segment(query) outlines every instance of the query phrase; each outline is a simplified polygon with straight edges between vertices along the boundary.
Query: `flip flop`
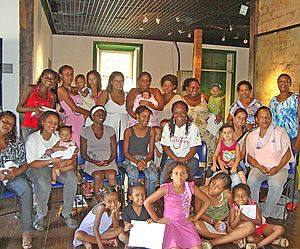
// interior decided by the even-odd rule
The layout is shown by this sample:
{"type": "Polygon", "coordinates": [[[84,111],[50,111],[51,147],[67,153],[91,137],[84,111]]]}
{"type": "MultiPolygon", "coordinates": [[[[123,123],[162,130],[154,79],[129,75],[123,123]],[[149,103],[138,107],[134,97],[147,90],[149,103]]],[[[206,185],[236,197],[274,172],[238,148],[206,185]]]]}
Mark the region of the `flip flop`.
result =
{"type": "Polygon", "coordinates": [[[246,245],[245,249],[257,249],[257,245],[253,243],[250,243],[246,244],[246,245]]]}
{"type": "Polygon", "coordinates": [[[280,238],[277,239],[272,242],[273,245],[278,245],[284,248],[288,247],[289,245],[289,243],[288,239],[280,237],[280,238]]]}
{"type": "Polygon", "coordinates": [[[232,243],[236,244],[239,248],[245,248],[246,246],[246,239],[245,238],[234,242],[232,243]]]}
{"type": "Polygon", "coordinates": [[[118,241],[116,237],[115,239],[113,239],[109,240],[109,246],[117,247],[118,245],[118,241]]]}
{"type": "Polygon", "coordinates": [[[206,240],[205,240],[203,241],[202,242],[202,249],[212,249],[212,246],[210,242],[206,240]]]}
{"type": "Polygon", "coordinates": [[[26,240],[22,242],[22,248],[24,249],[28,249],[32,248],[32,243],[33,242],[29,241],[26,240]]]}

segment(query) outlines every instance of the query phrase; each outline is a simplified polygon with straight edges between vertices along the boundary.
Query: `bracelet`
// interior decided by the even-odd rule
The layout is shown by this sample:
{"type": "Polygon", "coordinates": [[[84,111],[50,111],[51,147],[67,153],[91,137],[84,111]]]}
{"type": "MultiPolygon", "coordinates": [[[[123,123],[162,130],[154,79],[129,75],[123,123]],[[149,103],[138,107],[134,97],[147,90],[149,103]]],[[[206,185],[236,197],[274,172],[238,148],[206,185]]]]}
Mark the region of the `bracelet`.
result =
{"type": "Polygon", "coordinates": [[[210,222],[213,226],[215,224],[212,224],[216,221],[215,220],[214,218],[211,218],[210,222]]]}

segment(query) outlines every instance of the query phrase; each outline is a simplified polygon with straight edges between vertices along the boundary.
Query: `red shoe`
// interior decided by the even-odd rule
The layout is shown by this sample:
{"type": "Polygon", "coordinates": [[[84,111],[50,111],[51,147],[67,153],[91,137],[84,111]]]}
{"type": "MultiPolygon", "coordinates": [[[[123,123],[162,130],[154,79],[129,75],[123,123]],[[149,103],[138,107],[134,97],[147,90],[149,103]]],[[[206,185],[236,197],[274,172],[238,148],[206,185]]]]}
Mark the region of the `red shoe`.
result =
{"type": "Polygon", "coordinates": [[[91,186],[88,182],[85,182],[82,187],[83,187],[83,191],[84,189],[83,194],[87,197],[92,197],[91,186]]]}
{"type": "Polygon", "coordinates": [[[297,208],[297,203],[295,202],[288,202],[286,208],[288,209],[286,210],[293,211],[297,208]]]}

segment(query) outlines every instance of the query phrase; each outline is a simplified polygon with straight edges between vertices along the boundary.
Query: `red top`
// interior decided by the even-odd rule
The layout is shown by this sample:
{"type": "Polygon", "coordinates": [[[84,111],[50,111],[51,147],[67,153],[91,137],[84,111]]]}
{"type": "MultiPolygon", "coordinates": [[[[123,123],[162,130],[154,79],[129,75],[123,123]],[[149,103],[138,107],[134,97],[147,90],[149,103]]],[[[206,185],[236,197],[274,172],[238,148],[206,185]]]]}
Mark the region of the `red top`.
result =
{"type": "MultiPolygon", "coordinates": [[[[37,84],[34,88],[33,93],[30,95],[25,104],[26,107],[35,107],[44,106],[50,108],[51,108],[51,94],[49,89],[47,99],[43,99],[38,96],[38,86],[37,84]]],[[[24,120],[22,124],[23,127],[34,128],[38,128],[38,125],[39,117],[34,115],[32,117],[32,112],[26,112],[25,115],[24,120]]]]}
{"type": "Polygon", "coordinates": [[[236,157],[236,153],[237,141],[234,141],[234,142],[231,146],[227,147],[224,143],[223,139],[220,144],[220,150],[219,154],[223,162],[228,163],[233,159],[237,158],[236,157]]]}

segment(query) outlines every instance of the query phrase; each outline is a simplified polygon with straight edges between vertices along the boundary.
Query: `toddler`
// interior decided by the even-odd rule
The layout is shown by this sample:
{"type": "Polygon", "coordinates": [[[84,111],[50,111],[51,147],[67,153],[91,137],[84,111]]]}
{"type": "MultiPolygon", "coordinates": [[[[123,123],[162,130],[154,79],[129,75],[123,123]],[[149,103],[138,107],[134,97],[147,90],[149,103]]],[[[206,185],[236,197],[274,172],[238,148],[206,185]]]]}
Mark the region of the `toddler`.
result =
{"type": "Polygon", "coordinates": [[[144,203],[146,209],[150,215],[153,221],[163,224],[166,224],[163,242],[163,248],[189,248],[200,249],[202,243],[195,226],[193,222],[199,219],[210,205],[210,198],[205,194],[192,182],[186,181],[190,179],[189,168],[185,163],[176,161],[166,165],[164,170],[165,182],[158,190],[147,198],[144,203]],[[191,216],[190,213],[192,195],[194,195],[200,199],[203,204],[196,214],[191,216]],[[163,197],[164,199],[164,210],[163,217],[159,218],[151,205],[163,197]]]}
{"type": "Polygon", "coordinates": [[[79,74],[75,77],[75,82],[77,91],[81,98],[81,102],[77,104],[82,108],[88,110],[89,110],[95,105],[94,100],[91,98],[90,93],[91,95],[91,91],[86,85],[85,75],[79,74]]]}
{"type": "MultiPolygon", "coordinates": [[[[76,144],[72,139],[72,126],[69,126],[65,125],[59,128],[59,134],[60,140],[49,150],[47,150],[45,154],[50,157],[53,152],[62,151],[66,150],[67,149],[72,146],[76,146],[76,144]]],[[[57,176],[60,176],[61,171],[58,165],[53,165],[52,172],[52,184],[55,184],[57,176]]],[[[70,169],[73,168],[74,165],[70,165],[69,167],[65,167],[64,170],[65,171],[70,169]]]]}
{"type": "Polygon", "coordinates": [[[238,142],[233,139],[234,127],[233,125],[226,123],[220,128],[221,137],[213,156],[213,163],[212,167],[208,169],[206,177],[206,185],[208,184],[211,176],[216,172],[219,164],[219,169],[224,172],[228,173],[232,175],[238,173],[240,178],[243,183],[246,183],[246,176],[242,168],[239,164],[240,160],[240,150],[238,142]]]}
{"type": "Polygon", "coordinates": [[[222,105],[222,100],[226,97],[224,96],[220,97],[221,91],[221,86],[218,84],[213,84],[211,87],[210,91],[211,95],[209,98],[208,105],[209,112],[214,114],[216,116],[221,111],[222,105]]]}
{"type": "Polygon", "coordinates": [[[153,128],[155,132],[155,137],[154,154],[154,162],[156,166],[156,168],[160,169],[161,162],[162,160],[163,152],[162,145],[160,144],[162,133],[162,128],[157,126],[153,127],[153,128]]]}
{"type": "Polygon", "coordinates": [[[285,248],[289,246],[289,241],[285,238],[281,237],[285,231],[284,227],[280,225],[270,224],[266,223],[266,219],[261,215],[260,209],[258,205],[255,201],[249,199],[251,194],[249,186],[242,183],[235,186],[232,191],[234,203],[230,211],[230,225],[233,229],[242,222],[248,221],[252,221],[256,226],[256,230],[252,235],[248,236],[247,241],[251,243],[255,243],[257,246],[257,248],[262,248],[266,245],[273,243],[272,244],[278,245],[285,248]],[[246,206],[242,205],[251,205],[255,207],[255,212],[251,214],[247,212],[246,206]]]}
{"type": "Polygon", "coordinates": [[[121,205],[118,199],[118,193],[116,187],[106,187],[101,192],[103,201],[92,208],[92,209],[83,220],[74,235],[73,246],[77,247],[83,244],[86,249],[92,249],[92,244],[96,244],[98,248],[104,249],[104,244],[106,244],[114,247],[118,246],[118,237],[121,241],[125,241],[125,235],[123,229],[119,224],[119,213],[121,205]]]}
{"type": "Polygon", "coordinates": [[[128,233],[132,227],[131,221],[134,220],[142,221],[146,221],[149,223],[152,221],[147,211],[144,206],[144,202],[146,197],[146,191],[145,186],[141,183],[133,183],[129,189],[129,196],[128,196],[130,201],[128,205],[123,209],[122,214],[122,219],[124,223],[124,232],[126,232],[126,240],[128,244],[128,233]]]}

